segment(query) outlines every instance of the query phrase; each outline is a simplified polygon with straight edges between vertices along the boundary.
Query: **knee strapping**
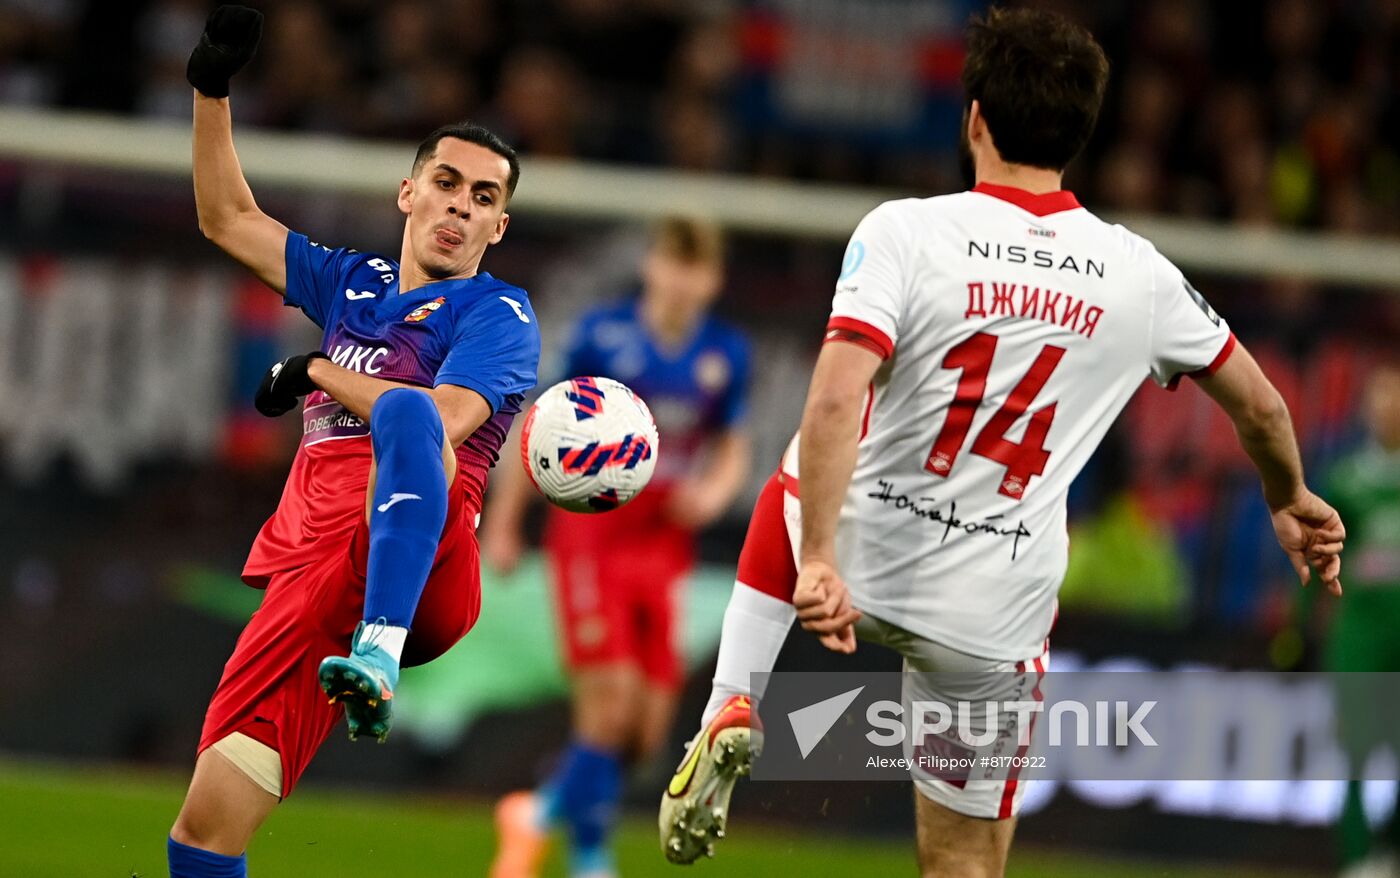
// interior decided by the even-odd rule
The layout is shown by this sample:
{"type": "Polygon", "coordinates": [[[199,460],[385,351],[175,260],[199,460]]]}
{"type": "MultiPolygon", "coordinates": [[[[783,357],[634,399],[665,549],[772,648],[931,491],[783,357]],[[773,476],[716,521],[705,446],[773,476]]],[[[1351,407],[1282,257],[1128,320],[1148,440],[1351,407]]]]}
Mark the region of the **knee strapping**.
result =
{"type": "Polygon", "coordinates": [[[282,798],[283,769],[280,755],[277,750],[240,732],[233,732],[209,747],[226,759],[256,784],[270,794],[282,798]]]}

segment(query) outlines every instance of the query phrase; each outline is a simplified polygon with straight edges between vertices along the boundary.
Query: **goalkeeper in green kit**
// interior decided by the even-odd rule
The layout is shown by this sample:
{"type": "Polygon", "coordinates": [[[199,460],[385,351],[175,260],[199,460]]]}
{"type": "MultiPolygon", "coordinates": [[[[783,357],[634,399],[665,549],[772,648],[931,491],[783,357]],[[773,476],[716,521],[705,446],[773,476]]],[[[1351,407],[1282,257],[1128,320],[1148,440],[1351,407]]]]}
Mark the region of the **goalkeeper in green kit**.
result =
{"type": "MultiPolygon", "coordinates": [[[[1400,758],[1400,732],[1395,711],[1384,698],[1395,694],[1380,691],[1373,676],[1356,672],[1400,672],[1400,539],[1400,358],[1392,354],[1369,375],[1362,406],[1369,431],[1369,443],[1339,462],[1329,474],[1327,495],[1347,525],[1349,564],[1347,600],[1337,602],[1324,653],[1326,670],[1340,673],[1337,686],[1340,739],[1351,761],[1352,778],[1357,778],[1372,752],[1387,747],[1400,758]]],[[[1362,783],[1351,780],[1337,830],[1344,878],[1400,874],[1394,858],[1400,846],[1400,815],[1393,815],[1379,837],[1374,837],[1363,806],[1362,783]]]]}

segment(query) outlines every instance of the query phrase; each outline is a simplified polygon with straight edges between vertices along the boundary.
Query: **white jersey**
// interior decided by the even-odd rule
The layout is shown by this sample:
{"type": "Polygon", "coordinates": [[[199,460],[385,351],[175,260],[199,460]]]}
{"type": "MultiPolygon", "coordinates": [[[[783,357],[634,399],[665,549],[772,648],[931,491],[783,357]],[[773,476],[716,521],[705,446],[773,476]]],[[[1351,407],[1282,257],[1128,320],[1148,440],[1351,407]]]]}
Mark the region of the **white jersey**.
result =
{"type": "MultiPolygon", "coordinates": [[[[853,478],[840,513],[836,558],[858,609],[957,650],[986,658],[1019,660],[1041,655],[1056,613],[1056,597],[1067,565],[1066,497],[1071,484],[1146,375],[1169,387],[1184,373],[1210,373],[1224,362],[1235,342],[1227,326],[1174,266],[1141,237],[1089,214],[1067,191],[1040,195],[982,184],[972,191],[947,196],[886,202],[865,217],[850,240],[834,300],[827,338],[858,332],[886,359],[871,386],[853,478]]],[[[800,482],[794,442],[783,467],[800,482]]]]}

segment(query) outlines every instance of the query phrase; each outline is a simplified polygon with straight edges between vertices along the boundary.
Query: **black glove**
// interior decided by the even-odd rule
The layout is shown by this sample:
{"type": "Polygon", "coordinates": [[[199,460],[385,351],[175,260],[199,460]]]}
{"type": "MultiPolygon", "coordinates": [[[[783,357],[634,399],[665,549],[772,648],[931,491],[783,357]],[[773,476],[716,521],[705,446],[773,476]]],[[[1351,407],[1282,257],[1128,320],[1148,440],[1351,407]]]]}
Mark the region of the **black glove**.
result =
{"type": "Polygon", "coordinates": [[[263,16],[261,12],[244,6],[226,5],[217,8],[208,18],[203,32],[187,64],[187,79],[201,94],[218,99],[229,95],[229,81],[255,54],[261,35],[263,16]]]}
{"type": "Polygon", "coordinates": [[[264,376],[257,391],[254,403],[257,410],[266,417],[277,417],[295,408],[300,398],[318,389],[307,374],[310,361],[317,359],[330,359],[319,350],[305,354],[291,356],[272,366],[264,376]]]}

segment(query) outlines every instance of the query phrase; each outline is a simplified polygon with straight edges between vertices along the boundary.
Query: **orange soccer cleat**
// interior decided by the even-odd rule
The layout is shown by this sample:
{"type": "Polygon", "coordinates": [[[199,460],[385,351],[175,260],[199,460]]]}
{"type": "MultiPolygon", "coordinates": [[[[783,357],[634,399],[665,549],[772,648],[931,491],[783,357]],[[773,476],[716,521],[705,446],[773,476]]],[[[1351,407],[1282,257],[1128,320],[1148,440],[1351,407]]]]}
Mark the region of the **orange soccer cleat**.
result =
{"type": "Polygon", "coordinates": [[[663,852],[670,862],[682,864],[692,863],[702,855],[713,856],[715,842],[724,836],[730,799],[737,778],[748,775],[763,746],[763,731],[748,696],[733,696],[725,702],[712,721],[696,735],[662,798],[659,816],[660,839],[663,852]]]}

